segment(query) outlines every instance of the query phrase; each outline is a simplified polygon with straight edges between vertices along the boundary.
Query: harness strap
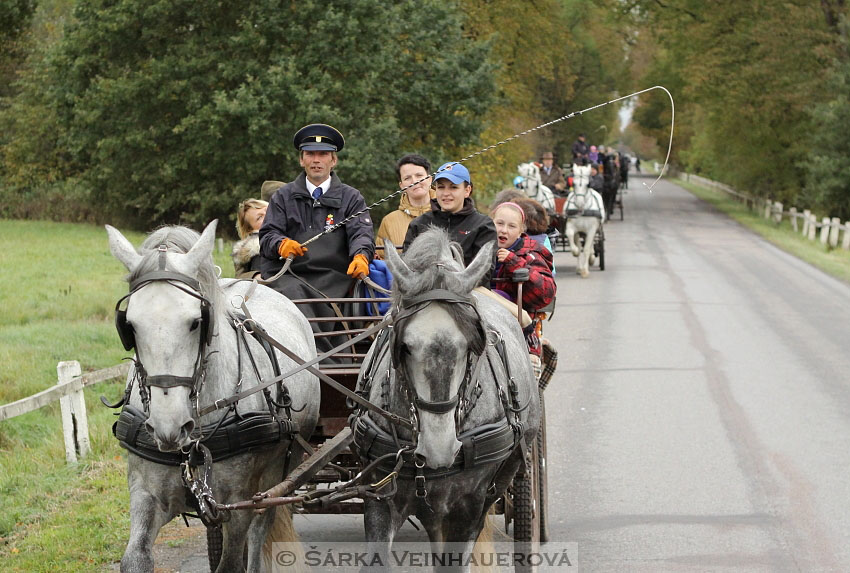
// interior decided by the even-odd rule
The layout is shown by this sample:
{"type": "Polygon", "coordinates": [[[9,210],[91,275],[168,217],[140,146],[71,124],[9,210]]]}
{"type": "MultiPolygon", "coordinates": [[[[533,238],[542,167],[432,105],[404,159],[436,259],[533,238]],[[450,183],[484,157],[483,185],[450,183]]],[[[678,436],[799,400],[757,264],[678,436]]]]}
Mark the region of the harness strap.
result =
{"type": "Polygon", "coordinates": [[[156,375],[154,376],[147,376],[145,383],[149,386],[153,386],[166,389],[184,386],[194,390],[194,377],[181,377],[170,375],[156,375]]]}
{"type": "Polygon", "coordinates": [[[454,410],[458,403],[459,399],[459,394],[456,394],[453,398],[443,401],[427,401],[422,399],[417,395],[414,396],[414,403],[418,409],[437,414],[444,414],[454,410]]]}

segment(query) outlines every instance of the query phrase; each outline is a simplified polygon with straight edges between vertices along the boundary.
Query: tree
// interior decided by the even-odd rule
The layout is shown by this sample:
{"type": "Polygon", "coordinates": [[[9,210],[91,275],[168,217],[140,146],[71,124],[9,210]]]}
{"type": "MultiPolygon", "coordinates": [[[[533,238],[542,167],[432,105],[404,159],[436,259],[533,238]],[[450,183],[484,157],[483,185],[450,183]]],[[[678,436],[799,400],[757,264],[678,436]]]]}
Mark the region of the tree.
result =
{"type": "MultiPolygon", "coordinates": [[[[214,217],[230,218],[239,199],[256,195],[263,179],[293,179],[299,169],[291,137],[300,126],[319,121],[337,126],[347,138],[338,171],[371,200],[394,187],[393,166],[400,147],[414,147],[435,153],[466,143],[479,135],[482,117],[493,100],[491,68],[487,61],[488,45],[462,37],[462,19],[455,6],[433,0],[386,3],[374,0],[325,3],[317,0],[198,3],[190,0],[79,0],[63,40],[47,55],[48,85],[42,85],[57,126],[55,145],[69,155],[65,175],[75,178],[107,216],[141,227],[176,222],[200,224],[214,217]]],[[[17,126],[32,128],[24,137],[40,134],[39,126],[17,126]]]]}

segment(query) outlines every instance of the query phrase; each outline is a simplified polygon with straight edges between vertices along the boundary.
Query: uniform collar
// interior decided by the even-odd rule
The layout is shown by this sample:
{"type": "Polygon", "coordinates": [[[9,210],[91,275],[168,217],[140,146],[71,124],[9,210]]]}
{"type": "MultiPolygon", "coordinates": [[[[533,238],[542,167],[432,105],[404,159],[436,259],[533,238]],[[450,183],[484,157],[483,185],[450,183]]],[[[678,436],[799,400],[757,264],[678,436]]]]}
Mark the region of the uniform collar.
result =
{"type": "Polygon", "coordinates": [[[321,187],[323,194],[327,192],[331,185],[332,177],[329,175],[327,179],[318,186],[314,185],[305,175],[305,181],[307,190],[310,195],[312,195],[314,190],[318,187],[321,187]]]}

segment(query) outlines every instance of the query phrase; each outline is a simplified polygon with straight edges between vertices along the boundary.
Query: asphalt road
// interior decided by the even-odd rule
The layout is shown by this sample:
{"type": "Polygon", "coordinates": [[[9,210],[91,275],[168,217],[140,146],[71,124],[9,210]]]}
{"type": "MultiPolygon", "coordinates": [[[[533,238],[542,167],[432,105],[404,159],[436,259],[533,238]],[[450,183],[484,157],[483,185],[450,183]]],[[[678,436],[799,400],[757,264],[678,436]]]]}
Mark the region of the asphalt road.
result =
{"type": "MultiPolygon", "coordinates": [[[[651,196],[634,177],[625,201],[625,220],[606,224],[606,271],[593,270],[586,280],[574,274],[575,260],[570,253],[556,252],[558,295],[555,318],[546,324],[546,333],[560,350],[559,368],[547,392],[550,512],[553,541],[578,543],[578,569],[590,571],[850,571],[850,475],[847,451],[850,444],[850,352],[850,287],[775,248],[667,180],[660,182],[651,196]]],[[[360,517],[297,516],[295,525],[304,540],[362,540],[360,517]]],[[[180,571],[202,570],[203,557],[196,551],[177,560],[180,571]]],[[[405,525],[403,539],[417,539],[422,535],[405,525]]]]}
{"type": "Polygon", "coordinates": [[[847,452],[850,445],[850,352],[850,287],[785,254],[673,184],[662,181],[650,196],[634,178],[625,200],[625,221],[606,224],[606,270],[583,280],[576,276],[570,254],[556,254],[559,288],[556,314],[546,331],[560,350],[559,370],[547,393],[550,492],[555,490],[550,508],[557,520],[553,538],[578,542],[581,569],[590,571],[850,571],[850,477],[847,452]]]}

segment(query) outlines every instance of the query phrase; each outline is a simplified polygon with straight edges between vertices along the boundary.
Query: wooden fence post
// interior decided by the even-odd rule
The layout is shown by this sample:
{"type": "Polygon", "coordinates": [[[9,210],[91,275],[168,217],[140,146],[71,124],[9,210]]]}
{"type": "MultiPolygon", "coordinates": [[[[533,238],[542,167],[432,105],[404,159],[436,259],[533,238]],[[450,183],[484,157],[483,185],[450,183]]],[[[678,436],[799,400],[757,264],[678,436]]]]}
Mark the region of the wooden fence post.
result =
{"type": "Polygon", "coordinates": [[[850,250],[850,220],[846,220],[844,226],[844,233],[842,241],[842,249],[846,250],[850,250]]]}
{"type": "Polygon", "coordinates": [[[764,218],[769,220],[771,218],[772,206],[772,202],[768,199],[766,199],[764,203],[764,218]]]}
{"type": "Polygon", "coordinates": [[[816,237],[817,229],[817,222],[815,214],[810,214],[809,217],[808,234],[807,236],[809,240],[814,241],[816,237]]]}
{"type": "Polygon", "coordinates": [[[783,209],[783,203],[777,201],[773,204],[774,208],[773,212],[774,220],[777,224],[782,223],[783,209]]]}
{"type": "Polygon", "coordinates": [[[216,245],[217,243],[217,251],[221,254],[224,250],[224,243],[222,238],[217,238],[216,245]]]}
{"type": "Polygon", "coordinates": [[[828,217],[823,217],[821,222],[822,224],[820,234],[820,241],[825,247],[827,244],[828,238],[830,227],[829,228],[830,220],[828,217]]]}
{"type": "Polygon", "coordinates": [[[80,380],[81,368],[78,361],[58,362],[57,370],[59,385],[68,384],[75,385],[74,391],[60,398],[63,431],[66,453],[66,460],[70,463],[76,463],[78,455],[82,458],[88,455],[91,450],[82,381],[80,380]]]}
{"type": "Polygon", "coordinates": [[[795,232],[799,232],[797,220],[797,212],[796,207],[791,207],[789,210],[789,215],[793,231],[795,232]]]}
{"type": "Polygon", "coordinates": [[[808,232],[810,221],[810,217],[811,213],[809,209],[805,209],[803,212],[804,217],[803,219],[802,234],[804,237],[808,237],[808,232]]]}
{"type": "Polygon", "coordinates": [[[830,247],[836,248],[838,244],[838,240],[841,222],[838,217],[833,217],[831,220],[831,224],[829,234],[829,238],[828,240],[830,247]]]}

